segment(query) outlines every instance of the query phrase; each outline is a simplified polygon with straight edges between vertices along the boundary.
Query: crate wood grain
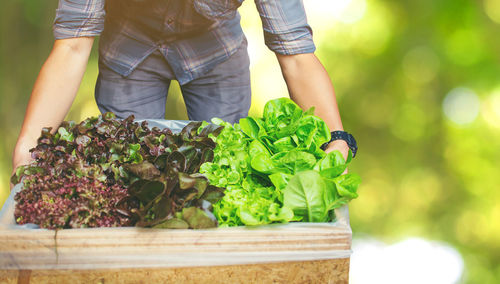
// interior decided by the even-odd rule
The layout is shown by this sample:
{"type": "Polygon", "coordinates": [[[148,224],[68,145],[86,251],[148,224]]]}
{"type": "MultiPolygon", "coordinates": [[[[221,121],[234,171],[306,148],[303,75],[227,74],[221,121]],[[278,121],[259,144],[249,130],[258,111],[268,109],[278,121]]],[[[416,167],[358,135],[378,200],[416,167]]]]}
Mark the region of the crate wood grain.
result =
{"type": "Polygon", "coordinates": [[[327,259],[338,257],[350,257],[351,234],[341,227],[305,225],[307,226],[290,226],[254,228],[222,228],[207,230],[169,230],[134,228],[114,228],[72,229],[55,231],[32,229],[0,229],[0,269],[75,269],[94,269],[98,267],[110,269],[117,268],[201,266],[208,265],[241,264],[260,263],[264,258],[270,262],[327,259]]]}
{"type": "Polygon", "coordinates": [[[331,283],[348,284],[349,258],[340,259],[296,262],[217,266],[180,268],[154,269],[149,268],[139,269],[85,270],[8,270],[0,271],[0,283],[103,283],[232,283],[331,283]]]}

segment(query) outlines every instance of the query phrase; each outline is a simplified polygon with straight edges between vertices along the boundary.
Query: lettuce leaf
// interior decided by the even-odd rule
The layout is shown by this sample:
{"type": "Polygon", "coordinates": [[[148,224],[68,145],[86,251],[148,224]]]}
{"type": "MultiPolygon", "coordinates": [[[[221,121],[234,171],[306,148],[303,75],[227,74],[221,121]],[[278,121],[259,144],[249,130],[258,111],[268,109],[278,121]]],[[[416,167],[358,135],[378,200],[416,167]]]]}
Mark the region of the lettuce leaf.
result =
{"type": "Polygon", "coordinates": [[[221,226],[256,225],[278,222],[300,221],[317,222],[326,222],[334,219],[333,209],[338,208],[357,196],[356,190],[359,185],[360,179],[353,176],[341,177],[350,159],[346,162],[339,151],[335,151],[327,154],[320,149],[321,145],[330,140],[330,132],[325,122],[313,115],[314,109],[304,111],[289,98],[281,98],[267,102],[264,108],[263,117],[249,117],[241,119],[239,124],[232,125],[219,120],[211,121],[225,127],[215,139],[217,146],[214,150],[214,161],[201,165],[201,172],[208,177],[210,184],[226,188],[225,195],[221,201],[214,205],[214,213],[221,226]]]}

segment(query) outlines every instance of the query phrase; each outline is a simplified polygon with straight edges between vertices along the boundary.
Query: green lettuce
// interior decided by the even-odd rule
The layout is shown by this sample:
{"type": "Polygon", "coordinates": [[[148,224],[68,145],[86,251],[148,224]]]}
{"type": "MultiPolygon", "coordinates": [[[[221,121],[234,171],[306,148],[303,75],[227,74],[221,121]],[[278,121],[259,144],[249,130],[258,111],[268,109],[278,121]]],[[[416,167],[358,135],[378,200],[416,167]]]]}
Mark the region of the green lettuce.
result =
{"type": "Polygon", "coordinates": [[[214,213],[221,226],[256,225],[278,222],[300,221],[315,222],[326,222],[334,219],[334,210],[357,196],[356,191],[360,183],[360,177],[353,174],[343,175],[350,158],[346,162],[339,151],[335,151],[327,154],[319,147],[330,140],[330,132],[325,122],[314,115],[314,108],[304,111],[289,98],[281,98],[267,102],[264,108],[263,117],[247,117],[240,120],[239,124],[232,125],[218,119],[212,122],[225,127],[215,139],[217,146],[214,150],[214,161],[201,166],[200,172],[205,174],[211,184],[226,188],[225,195],[214,207],[214,213]]]}
{"type": "Polygon", "coordinates": [[[217,143],[214,153],[214,162],[204,163],[199,170],[204,174],[212,185],[220,187],[225,187],[224,196],[218,203],[214,204],[214,213],[221,227],[231,226],[268,224],[274,222],[287,222],[293,219],[293,212],[289,209],[283,207],[280,192],[276,191],[271,182],[251,167],[252,156],[259,155],[270,155],[265,146],[256,140],[252,141],[242,132],[239,124],[232,124],[216,119],[212,122],[225,127],[218,136],[213,138],[217,143]]]}

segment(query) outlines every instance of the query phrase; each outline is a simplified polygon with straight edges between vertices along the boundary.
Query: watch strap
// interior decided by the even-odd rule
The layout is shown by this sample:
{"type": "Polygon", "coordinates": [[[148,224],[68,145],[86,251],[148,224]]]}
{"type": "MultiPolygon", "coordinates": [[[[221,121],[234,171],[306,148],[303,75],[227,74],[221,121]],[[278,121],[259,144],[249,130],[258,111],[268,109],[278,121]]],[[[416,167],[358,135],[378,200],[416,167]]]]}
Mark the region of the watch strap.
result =
{"type": "Polygon", "coordinates": [[[356,140],[354,138],[350,133],[343,131],[334,131],[332,132],[331,133],[331,138],[329,142],[325,143],[321,146],[321,149],[325,150],[329,143],[336,140],[343,140],[345,141],[352,152],[354,158],[356,154],[358,149],[356,140]]]}

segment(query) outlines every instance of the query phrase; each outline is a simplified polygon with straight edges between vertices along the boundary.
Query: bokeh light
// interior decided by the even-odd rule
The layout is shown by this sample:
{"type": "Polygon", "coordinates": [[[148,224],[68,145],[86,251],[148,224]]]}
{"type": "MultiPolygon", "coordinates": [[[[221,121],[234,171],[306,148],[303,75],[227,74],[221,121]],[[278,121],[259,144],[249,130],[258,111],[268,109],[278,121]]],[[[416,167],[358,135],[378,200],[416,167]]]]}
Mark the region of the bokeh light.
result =
{"type": "Polygon", "coordinates": [[[498,129],[500,129],[500,87],[498,87],[490,94],[484,102],[483,106],[482,107],[482,113],[483,117],[488,124],[492,127],[498,129]]]}
{"type": "Polygon", "coordinates": [[[443,101],[443,110],[447,118],[453,122],[458,125],[463,125],[468,124],[474,121],[479,114],[480,106],[480,102],[478,96],[471,90],[463,87],[459,87],[452,90],[448,93],[443,101]]]}
{"type": "Polygon", "coordinates": [[[372,56],[379,54],[385,50],[393,34],[394,16],[384,5],[376,2],[367,3],[366,14],[352,29],[352,35],[353,47],[367,55],[372,56]]]}
{"type": "Polygon", "coordinates": [[[323,28],[328,27],[332,20],[333,19],[342,23],[348,24],[352,24],[362,19],[365,13],[367,4],[365,0],[337,0],[333,1],[315,0],[306,0],[304,5],[312,17],[310,17],[312,23],[322,24],[323,28]]]}
{"type": "Polygon", "coordinates": [[[438,72],[439,66],[439,58],[432,49],[426,46],[419,46],[414,48],[407,52],[403,59],[402,65],[404,74],[410,79],[415,82],[422,84],[428,83],[435,78],[438,72]]]}
{"type": "Polygon", "coordinates": [[[353,240],[353,254],[351,260],[351,275],[350,283],[356,284],[373,283],[379,283],[396,284],[403,283],[410,284],[414,283],[439,284],[451,284],[458,283],[461,278],[464,271],[464,262],[459,252],[448,244],[417,238],[409,238],[391,245],[387,245],[380,241],[373,239],[357,239],[353,240]]]}
{"type": "Polygon", "coordinates": [[[400,188],[400,192],[404,192],[401,203],[406,204],[411,204],[412,212],[415,212],[429,210],[431,206],[435,206],[437,200],[441,199],[443,195],[443,185],[440,178],[433,169],[417,168],[418,169],[409,170],[402,179],[400,188]]]}
{"type": "Polygon", "coordinates": [[[484,8],[486,13],[492,21],[496,22],[496,23],[500,24],[500,0],[484,0],[484,8]]]}

